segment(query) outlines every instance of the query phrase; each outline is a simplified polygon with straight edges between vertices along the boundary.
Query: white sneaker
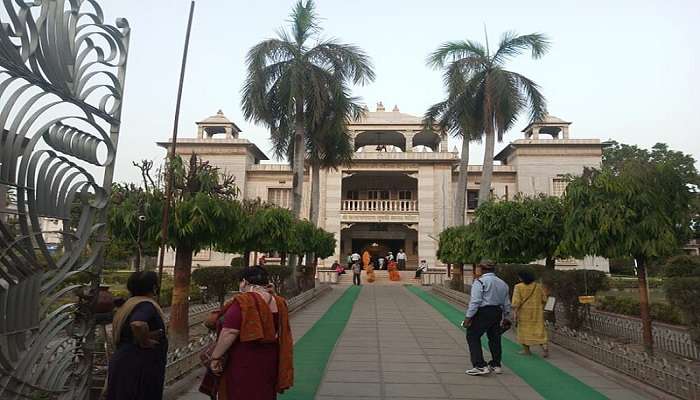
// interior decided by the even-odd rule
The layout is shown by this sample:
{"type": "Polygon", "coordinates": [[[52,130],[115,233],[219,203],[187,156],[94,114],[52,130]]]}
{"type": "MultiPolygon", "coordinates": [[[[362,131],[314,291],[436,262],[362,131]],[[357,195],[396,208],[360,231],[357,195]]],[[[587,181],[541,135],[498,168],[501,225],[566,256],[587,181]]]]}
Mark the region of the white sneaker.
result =
{"type": "Polygon", "coordinates": [[[502,374],[503,372],[501,367],[495,366],[491,366],[493,367],[489,367],[490,371],[496,374],[502,374]]]}
{"type": "Polygon", "coordinates": [[[476,367],[473,368],[465,371],[465,374],[473,376],[487,375],[491,372],[489,368],[487,367],[480,368],[476,367]]]}

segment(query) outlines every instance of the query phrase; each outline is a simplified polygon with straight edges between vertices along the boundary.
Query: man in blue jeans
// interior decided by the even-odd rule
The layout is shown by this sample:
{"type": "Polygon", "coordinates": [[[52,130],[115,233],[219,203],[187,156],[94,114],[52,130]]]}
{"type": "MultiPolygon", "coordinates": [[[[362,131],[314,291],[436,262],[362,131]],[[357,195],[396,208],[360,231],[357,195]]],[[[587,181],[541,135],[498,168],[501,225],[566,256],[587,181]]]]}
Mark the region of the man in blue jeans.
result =
{"type": "Polygon", "coordinates": [[[495,263],[486,261],[480,264],[481,276],[474,280],[472,285],[470,302],[462,325],[467,328],[466,336],[473,368],[464,372],[469,375],[486,375],[492,372],[498,374],[502,373],[501,364],[502,351],[501,346],[502,327],[510,324],[511,308],[509,289],[508,285],[495,275],[495,263]],[[486,332],[488,339],[488,343],[492,358],[490,364],[485,362],[481,345],[481,338],[486,332]]]}

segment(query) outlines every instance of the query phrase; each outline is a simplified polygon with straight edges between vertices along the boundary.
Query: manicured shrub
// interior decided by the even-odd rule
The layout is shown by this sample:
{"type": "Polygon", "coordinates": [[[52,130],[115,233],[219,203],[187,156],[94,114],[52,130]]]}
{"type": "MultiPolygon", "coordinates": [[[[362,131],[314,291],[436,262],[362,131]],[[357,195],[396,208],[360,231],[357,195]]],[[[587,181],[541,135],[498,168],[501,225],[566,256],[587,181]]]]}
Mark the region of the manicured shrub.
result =
{"type": "Polygon", "coordinates": [[[667,278],[664,281],[664,289],[669,303],[679,310],[691,331],[691,335],[696,343],[700,344],[700,257],[694,256],[679,256],[670,259],[665,268],[665,274],[667,278]]]}
{"type": "Polygon", "coordinates": [[[563,306],[568,326],[573,329],[577,329],[581,327],[586,318],[587,305],[579,303],[579,296],[594,295],[598,292],[609,289],[608,277],[602,271],[582,270],[562,271],[554,270],[549,270],[544,273],[542,279],[544,284],[552,296],[556,297],[558,302],[563,306]]]}
{"type": "MultiPolygon", "coordinates": [[[[595,307],[598,310],[624,315],[640,317],[640,309],[639,300],[635,298],[616,296],[605,296],[596,300],[595,307]]],[[[651,316],[653,320],[676,325],[680,325],[684,324],[683,317],[677,308],[671,305],[663,303],[651,303],[651,316]]]]}
{"type": "Polygon", "coordinates": [[[199,286],[206,287],[208,294],[215,296],[221,305],[223,304],[227,293],[237,287],[239,279],[233,267],[202,267],[193,271],[192,276],[192,280],[199,286]]]}
{"type": "Polygon", "coordinates": [[[537,264],[504,264],[496,266],[496,275],[506,282],[509,286],[511,295],[513,294],[514,286],[521,282],[517,274],[521,271],[528,271],[535,275],[537,280],[540,280],[545,272],[546,268],[545,266],[537,264]]]}

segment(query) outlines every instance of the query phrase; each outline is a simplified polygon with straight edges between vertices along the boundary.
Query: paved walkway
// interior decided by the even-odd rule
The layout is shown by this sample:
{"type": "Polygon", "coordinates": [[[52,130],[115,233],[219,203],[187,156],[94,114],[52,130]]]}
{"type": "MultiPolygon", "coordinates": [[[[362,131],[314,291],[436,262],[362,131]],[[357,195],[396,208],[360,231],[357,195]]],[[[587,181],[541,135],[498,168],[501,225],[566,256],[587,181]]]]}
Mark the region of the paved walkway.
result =
{"type": "MultiPolygon", "coordinates": [[[[618,400],[657,398],[618,383],[619,376],[607,369],[553,346],[550,360],[521,361],[515,358],[512,343],[509,350],[514,370],[509,369],[507,363],[503,375],[472,377],[463,374],[469,363],[463,331],[456,326],[456,322],[446,318],[446,310],[450,306],[443,303],[441,308],[414,293],[406,287],[363,285],[346,325],[325,365],[325,374],[316,378],[321,382],[303,382],[307,386],[318,385],[316,400],[435,399],[482,399],[487,400],[522,399],[542,399],[543,381],[558,394],[547,398],[575,399],[606,398],[618,400]],[[523,372],[523,365],[527,366],[531,361],[533,370],[556,371],[552,376],[567,377],[559,381],[555,379],[548,380],[523,372]]],[[[296,340],[300,339],[318,319],[327,322],[329,316],[323,314],[342,296],[347,286],[336,286],[333,291],[291,318],[296,340]]],[[[322,370],[324,366],[306,363],[304,357],[308,352],[294,354],[302,362],[298,369],[311,365],[322,370]]],[[[190,393],[180,399],[199,400],[205,397],[190,393]]],[[[292,395],[284,395],[280,400],[303,398],[292,395]]],[[[312,376],[297,370],[297,376],[312,376]]],[[[450,308],[450,314],[460,311],[450,308]]],[[[340,302],[347,302],[347,295],[340,302]]],[[[324,364],[325,358],[317,363],[324,364]]]]}

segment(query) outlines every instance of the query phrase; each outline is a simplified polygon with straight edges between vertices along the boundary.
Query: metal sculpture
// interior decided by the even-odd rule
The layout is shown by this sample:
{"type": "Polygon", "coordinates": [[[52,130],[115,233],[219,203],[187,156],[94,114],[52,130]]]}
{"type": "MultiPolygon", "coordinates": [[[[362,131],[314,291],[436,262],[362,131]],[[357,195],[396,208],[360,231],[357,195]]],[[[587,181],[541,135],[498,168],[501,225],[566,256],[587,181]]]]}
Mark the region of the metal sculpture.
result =
{"type": "Polygon", "coordinates": [[[96,0],[4,0],[0,9],[0,399],[87,399],[89,394],[95,319],[92,311],[97,295],[101,271],[100,262],[106,226],[103,221],[109,197],[119,133],[130,30],[126,20],[118,19],[115,26],[105,24],[102,10],[96,0]],[[47,217],[61,222],[56,231],[61,237],[63,251],[59,254],[50,251],[43,237],[48,233],[42,226],[47,217]],[[79,273],[88,274],[92,283],[88,290],[79,285],[67,285],[65,281],[79,273]],[[83,291],[82,301],[61,305],[65,295],[83,291]]]}

